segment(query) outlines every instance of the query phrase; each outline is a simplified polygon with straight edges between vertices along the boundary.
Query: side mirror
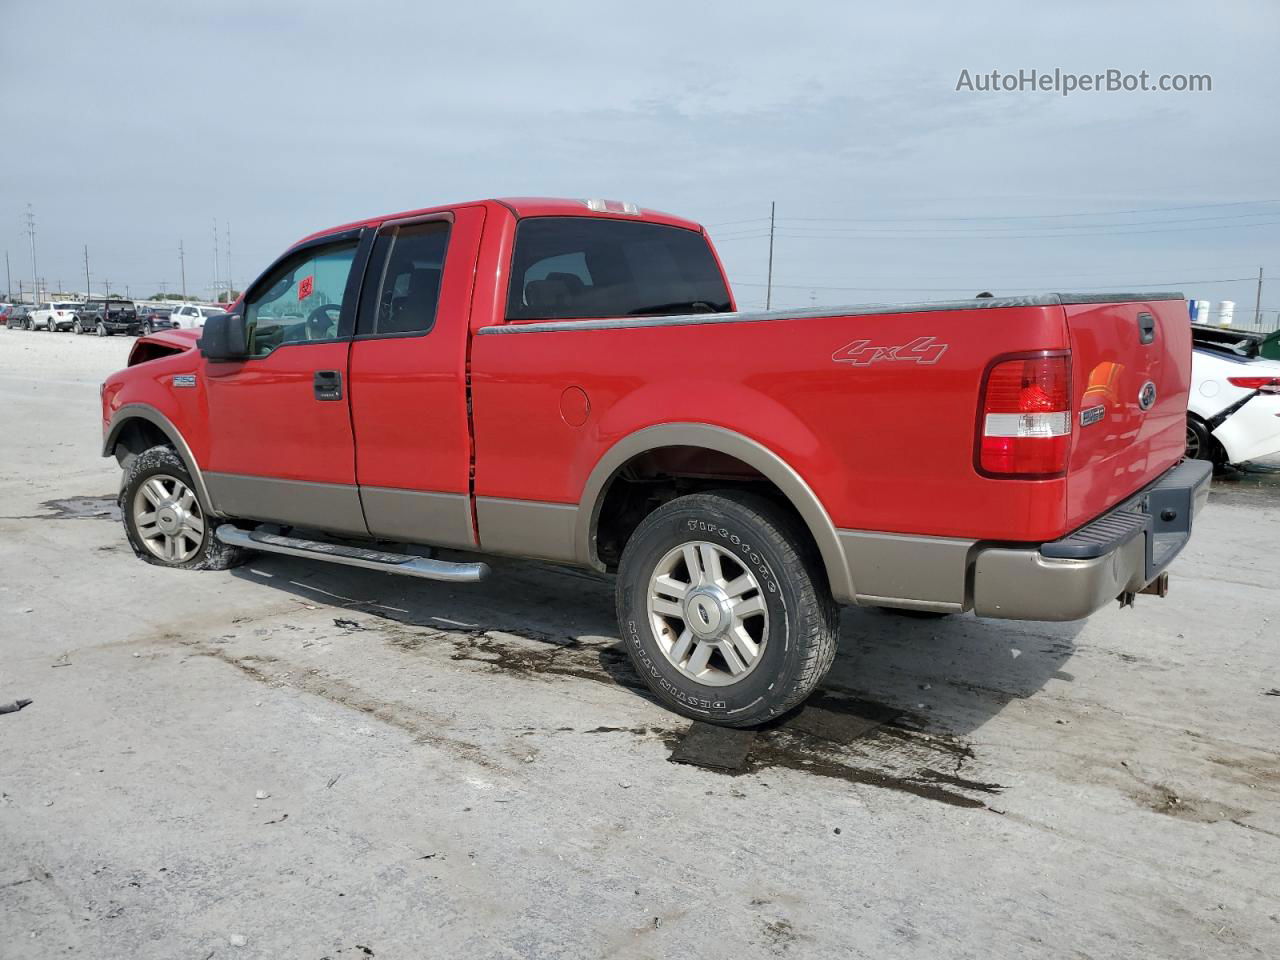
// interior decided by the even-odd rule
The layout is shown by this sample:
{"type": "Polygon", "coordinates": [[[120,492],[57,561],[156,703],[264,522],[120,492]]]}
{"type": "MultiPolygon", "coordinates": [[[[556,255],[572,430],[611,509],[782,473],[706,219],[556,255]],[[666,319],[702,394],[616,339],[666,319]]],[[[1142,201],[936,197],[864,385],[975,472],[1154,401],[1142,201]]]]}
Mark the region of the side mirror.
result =
{"type": "Polygon", "coordinates": [[[205,320],[201,339],[197,342],[202,354],[209,361],[234,361],[246,359],[248,355],[247,333],[243,313],[214,315],[205,320]]]}

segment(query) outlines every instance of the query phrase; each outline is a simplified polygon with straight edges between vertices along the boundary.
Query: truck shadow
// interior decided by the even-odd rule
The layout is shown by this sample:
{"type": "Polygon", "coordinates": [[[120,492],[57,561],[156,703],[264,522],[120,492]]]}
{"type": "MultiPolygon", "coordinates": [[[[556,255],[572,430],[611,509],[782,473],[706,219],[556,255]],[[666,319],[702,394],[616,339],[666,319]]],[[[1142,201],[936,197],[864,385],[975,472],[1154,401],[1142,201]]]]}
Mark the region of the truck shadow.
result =
{"type": "MultiPolygon", "coordinates": [[[[407,650],[445,644],[452,660],[535,679],[557,677],[614,684],[648,700],[654,699],[632,668],[616,629],[612,577],[549,564],[487,557],[494,574],[481,585],[461,585],[415,579],[264,554],[232,575],[291,594],[311,606],[331,609],[340,625],[357,612],[384,621],[388,641],[407,650]]],[[[960,737],[982,726],[1012,700],[1030,698],[1052,681],[1069,682],[1074,678],[1062,668],[1072,654],[1081,622],[1061,624],[982,620],[967,615],[923,620],[875,609],[847,608],[842,615],[841,643],[833,666],[822,685],[824,704],[847,704],[857,714],[894,713],[914,728],[960,737]]]]}

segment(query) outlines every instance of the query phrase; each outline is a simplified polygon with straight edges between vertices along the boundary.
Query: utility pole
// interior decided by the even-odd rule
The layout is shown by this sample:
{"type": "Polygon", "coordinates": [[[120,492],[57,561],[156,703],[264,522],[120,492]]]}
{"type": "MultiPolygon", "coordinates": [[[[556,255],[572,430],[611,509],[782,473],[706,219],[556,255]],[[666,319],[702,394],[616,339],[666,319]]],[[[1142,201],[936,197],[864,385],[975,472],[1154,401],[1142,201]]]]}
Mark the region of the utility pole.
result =
{"type": "Polygon", "coordinates": [[[36,234],[35,219],[31,204],[28,202],[25,217],[25,230],[30,242],[30,247],[33,283],[33,296],[38,303],[39,297],[39,288],[35,240],[36,234]]]}
{"type": "Polygon", "coordinates": [[[774,234],[776,202],[771,200],[769,240],[768,267],[766,301],[766,309],[770,309],[771,305],[772,273],[774,246],[774,234]]]}
{"type": "Polygon", "coordinates": [[[91,299],[92,297],[88,255],[87,250],[87,244],[85,244],[83,253],[84,259],[86,286],[86,300],[91,299]]]}
{"type": "Polygon", "coordinates": [[[179,247],[181,278],[182,298],[185,302],[186,298],[185,273],[185,259],[182,240],[180,239],[179,247]]]}
{"type": "Polygon", "coordinates": [[[1261,308],[1260,306],[1262,294],[1263,278],[1263,269],[1260,265],[1258,273],[1257,288],[1255,307],[1255,328],[1260,328],[1261,324],[1261,308]]]}
{"type": "Polygon", "coordinates": [[[104,279],[104,298],[109,300],[110,296],[110,283],[109,279],[104,279]]]}
{"type": "Polygon", "coordinates": [[[219,253],[219,245],[218,232],[216,218],[213,218],[213,233],[214,273],[214,279],[213,286],[215,303],[217,298],[217,294],[220,284],[219,253]]]}
{"type": "Polygon", "coordinates": [[[232,271],[231,264],[231,229],[229,221],[226,226],[226,269],[227,277],[226,281],[227,291],[226,305],[230,306],[233,296],[233,288],[231,275],[232,271]]]}
{"type": "Polygon", "coordinates": [[[6,249],[5,257],[6,267],[6,300],[12,301],[12,284],[9,259],[9,253],[6,249]]]}

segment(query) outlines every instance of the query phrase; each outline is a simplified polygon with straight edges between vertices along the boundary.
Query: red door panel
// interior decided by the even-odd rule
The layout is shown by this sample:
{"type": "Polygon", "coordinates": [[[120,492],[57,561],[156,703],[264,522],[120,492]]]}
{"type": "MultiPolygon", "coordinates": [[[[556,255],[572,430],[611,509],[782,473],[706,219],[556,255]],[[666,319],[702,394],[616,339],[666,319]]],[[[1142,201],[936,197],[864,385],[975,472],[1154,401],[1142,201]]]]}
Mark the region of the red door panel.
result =
{"type": "MultiPolygon", "coordinates": [[[[439,287],[434,324],[427,333],[358,336],[351,349],[349,382],[352,420],[358,445],[357,478],[361,487],[412,493],[454,494],[469,499],[471,453],[466,390],[468,328],[476,262],[485,216],[484,206],[460,207],[449,214],[436,214],[435,219],[452,217],[439,287]]],[[[362,316],[360,330],[373,329],[362,316]]],[[[375,261],[368,273],[380,272],[375,261]]],[[[396,263],[396,249],[392,247],[391,262],[396,263]]],[[[366,283],[382,281],[368,276],[366,283]]],[[[389,223],[382,231],[397,229],[389,223]]],[[[458,509],[469,511],[469,502],[458,509]]]]}
{"type": "Polygon", "coordinates": [[[211,430],[207,469],[211,472],[348,485],[355,484],[352,433],[347,401],[317,401],[314,391],[314,374],[319,370],[345,371],[350,344],[343,342],[281,346],[266,357],[238,363],[206,363],[205,376],[211,419],[216,428],[211,430]]]}

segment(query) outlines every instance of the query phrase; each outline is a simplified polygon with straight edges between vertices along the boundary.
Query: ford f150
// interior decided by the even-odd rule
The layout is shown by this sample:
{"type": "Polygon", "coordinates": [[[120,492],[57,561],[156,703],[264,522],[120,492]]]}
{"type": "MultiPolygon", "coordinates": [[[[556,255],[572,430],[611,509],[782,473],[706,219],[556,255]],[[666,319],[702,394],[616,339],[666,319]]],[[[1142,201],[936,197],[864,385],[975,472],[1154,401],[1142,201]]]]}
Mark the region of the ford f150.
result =
{"type": "Polygon", "coordinates": [[[143,338],[102,390],[103,451],[124,467],[121,501],[127,538],[142,560],[175,568],[224,569],[260,550],[434,579],[479,581],[489,570],[480,559],[413,555],[406,543],[556,561],[614,573],[620,634],[638,672],[662,701],[685,715],[728,725],[756,725],[798,704],[819,682],[834,658],[840,603],[1029,620],[1083,619],[1108,601],[1166,591],[1166,567],[1188,539],[1194,515],[1208,497],[1209,463],[1182,461],[1191,354],[1187,306],[1179,294],[1063,294],[788,311],[738,311],[714,249],[699,224],[609,201],[506,199],[420,210],[336,227],[302,239],[270,266],[226,315],[209,317],[203,331],[168,331],[143,338]]]}

